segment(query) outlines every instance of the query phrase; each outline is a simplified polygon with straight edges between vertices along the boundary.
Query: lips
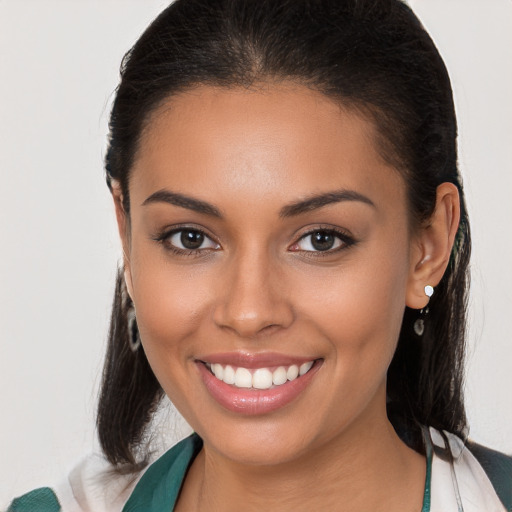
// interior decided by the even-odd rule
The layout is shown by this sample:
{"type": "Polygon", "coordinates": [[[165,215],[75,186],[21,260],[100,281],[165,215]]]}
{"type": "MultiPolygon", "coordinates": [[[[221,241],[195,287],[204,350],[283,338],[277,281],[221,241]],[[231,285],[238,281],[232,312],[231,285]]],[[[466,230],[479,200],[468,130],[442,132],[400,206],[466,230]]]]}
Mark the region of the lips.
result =
{"type": "Polygon", "coordinates": [[[252,415],[270,413],[292,402],[307,388],[322,364],[323,359],[289,358],[274,354],[250,355],[238,354],[220,354],[203,358],[196,361],[202,380],[213,399],[224,408],[237,413],[252,415]]]}

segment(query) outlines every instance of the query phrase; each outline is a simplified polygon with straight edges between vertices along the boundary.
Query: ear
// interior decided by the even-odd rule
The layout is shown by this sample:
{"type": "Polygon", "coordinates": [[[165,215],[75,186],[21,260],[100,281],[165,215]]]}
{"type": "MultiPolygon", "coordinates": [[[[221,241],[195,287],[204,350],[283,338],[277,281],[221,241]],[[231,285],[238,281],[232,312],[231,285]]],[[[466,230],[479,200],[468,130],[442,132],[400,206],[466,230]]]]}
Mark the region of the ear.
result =
{"type": "Polygon", "coordinates": [[[460,201],[457,187],[451,183],[443,183],[437,187],[435,211],[433,215],[424,226],[420,227],[413,243],[411,254],[411,262],[406,297],[406,305],[411,308],[418,309],[425,308],[430,298],[425,294],[425,286],[429,285],[435,288],[443,276],[448,264],[452,248],[459,224],[460,218],[460,201]]]}
{"type": "Polygon", "coordinates": [[[130,254],[129,231],[129,220],[123,205],[123,195],[121,185],[118,180],[111,180],[112,195],[115,208],[118,230],[121,241],[123,253],[123,260],[124,276],[128,293],[131,299],[133,297],[133,289],[131,273],[131,268],[129,254],[130,254]]]}

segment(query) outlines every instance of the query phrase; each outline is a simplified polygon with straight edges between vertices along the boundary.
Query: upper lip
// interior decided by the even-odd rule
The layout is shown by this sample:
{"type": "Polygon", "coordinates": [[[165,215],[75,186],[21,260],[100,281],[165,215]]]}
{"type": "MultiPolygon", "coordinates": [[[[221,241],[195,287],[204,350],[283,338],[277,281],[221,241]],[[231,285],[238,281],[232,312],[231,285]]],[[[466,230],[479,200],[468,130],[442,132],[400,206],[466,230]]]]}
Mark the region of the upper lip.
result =
{"type": "Polygon", "coordinates": [[[300,357],[271,352],[259,353],[237,352],[221,353],[210,354],[195,358],[199,361],[210,364],[217,364],[228,365],[250,369],[279,366],[285,366],[298,365],[318,359],[318,357],[300,357]]]}

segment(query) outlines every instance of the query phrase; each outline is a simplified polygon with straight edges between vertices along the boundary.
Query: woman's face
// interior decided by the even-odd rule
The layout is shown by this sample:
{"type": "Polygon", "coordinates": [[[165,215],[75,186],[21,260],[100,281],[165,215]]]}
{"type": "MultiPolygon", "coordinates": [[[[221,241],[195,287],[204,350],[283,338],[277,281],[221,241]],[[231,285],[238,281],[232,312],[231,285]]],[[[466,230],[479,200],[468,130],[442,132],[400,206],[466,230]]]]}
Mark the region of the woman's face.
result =
{"type": "Polygon", "coordinates": [[[292,460],[357,430],[386,421],[385,400],[386,372],[395,350],[409,286],[414,245],[409,233],[404,179],[378,155],[373,125],[361,116],[338,105],[318,92],[290,85],[266,85],[257,90],[231,89],[202,86],[172,98],[153,114],[143,135],[131,176],[129,237],[124,236],[128,287],[135,304],[137,320],[145,353],[163,389],[194,429],[214,451],[233,460],[255,464],[269,464],[292,460]]]}

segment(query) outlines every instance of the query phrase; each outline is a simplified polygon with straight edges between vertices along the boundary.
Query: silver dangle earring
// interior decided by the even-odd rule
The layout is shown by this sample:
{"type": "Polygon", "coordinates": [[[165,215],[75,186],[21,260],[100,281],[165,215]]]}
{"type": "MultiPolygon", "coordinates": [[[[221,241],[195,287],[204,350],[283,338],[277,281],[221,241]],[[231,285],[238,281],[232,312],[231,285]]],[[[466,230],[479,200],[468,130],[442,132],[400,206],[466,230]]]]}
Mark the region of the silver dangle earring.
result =
{"type": "Polygon", "coordinates": [[[141,344],[141,342],[136,320],[135,310],[132,306],[129,310],[127,314],[128,324],[128,341],[130,349],[133,353],[137,352],[141,344]]]}
{"type": "Polygon", "coordinates": [[[427,308],[420,309],[419,317],[415,321],[413,325],[414,331],[416,335],[420,337],[423,335],[425,327],[425,318],[429,311],[427,306],[427,308]]]}
{"type": "MultiPolygon", "coordinates": [[[[428,314],[429,310],[428,306],[421,309],[419,316],[414,323],[413,328],[416,335],[420,337],[423,335],[425,327],[425,319],[428,314]]],[[[430,298],[433,294],[434,290],[432,286],[428,285],[424,288],[426,296],[430,298]]]]}

